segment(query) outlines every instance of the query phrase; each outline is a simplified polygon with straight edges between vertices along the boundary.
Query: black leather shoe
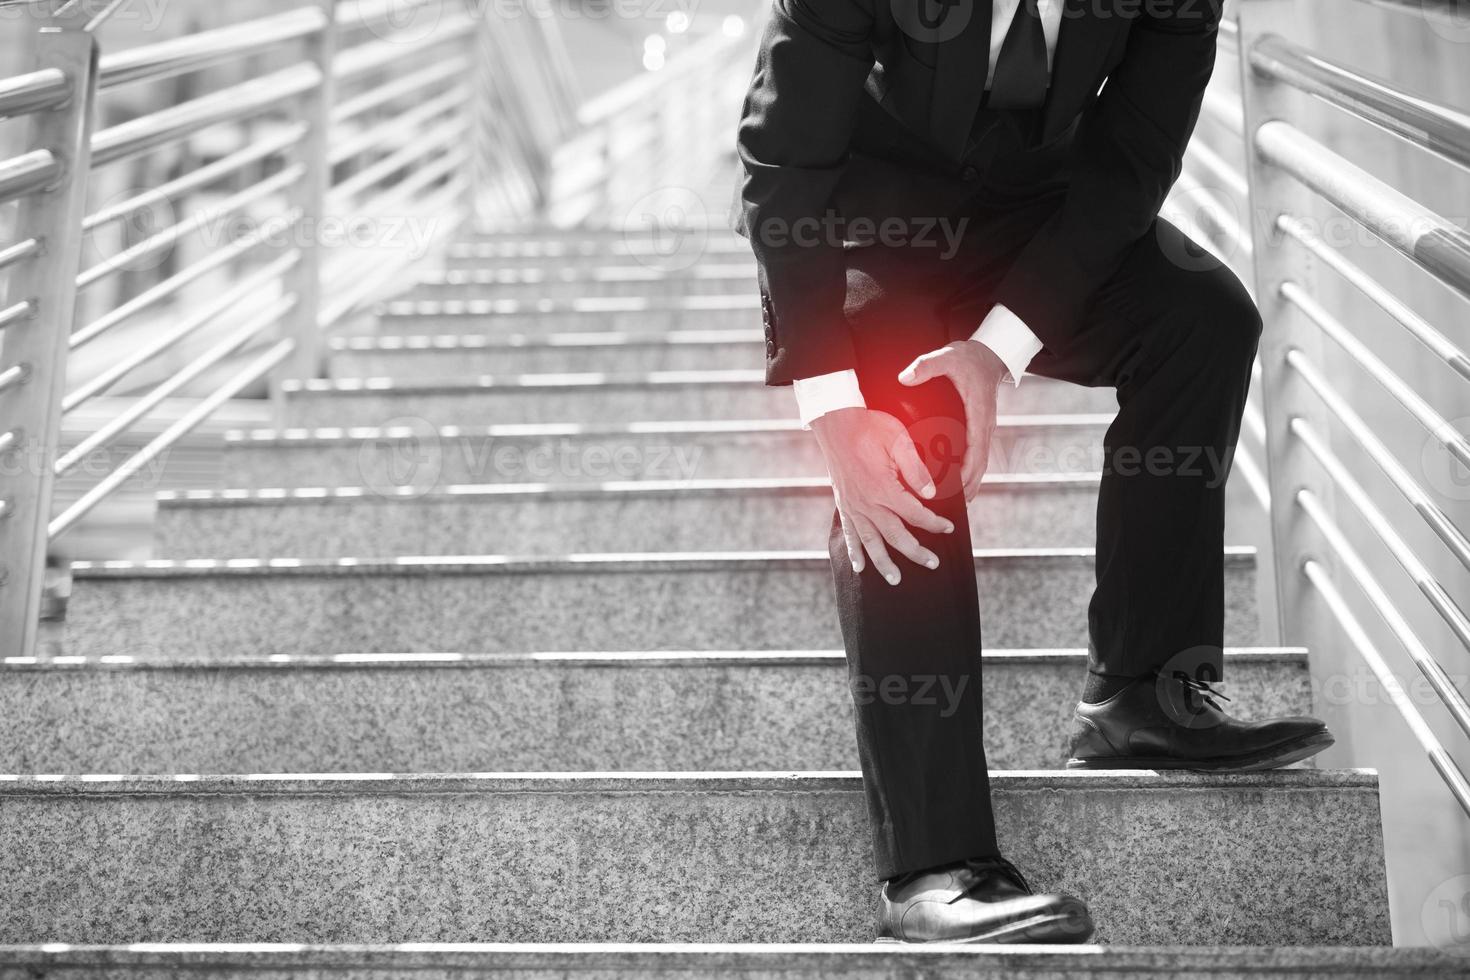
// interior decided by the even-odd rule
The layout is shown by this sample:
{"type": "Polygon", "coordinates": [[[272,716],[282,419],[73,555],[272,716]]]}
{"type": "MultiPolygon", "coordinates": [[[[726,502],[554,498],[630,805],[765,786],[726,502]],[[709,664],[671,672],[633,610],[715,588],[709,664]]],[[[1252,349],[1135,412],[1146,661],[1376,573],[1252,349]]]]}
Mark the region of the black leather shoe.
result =
{"type": "Polygon", "coordinates": [[[1094,926],[1084,903],[1068,895],[1035,895],[1023,876],[1011,863],[1001,858],[983,858],[890,880],[882,887],[878,917],[878,941],[916,943],[1083,943],[1092,935],[1094,926]]]}
{"type": "Polygon", "coordinates": [[[1159,769],[1219,772],[1245,772],[1278,768],[1309,757],[1332,745],[1335,740],[1322,721],[1308,717],[1287,717],[1254,722],[1242,722],[1225,713],[1218,702],[1229,699],[1210,685],[1183,674],[1162,674],[1135,680],[1113,696],[1097,704],[1080,703],[1075,710],[1069,769],[1159,769]]]}

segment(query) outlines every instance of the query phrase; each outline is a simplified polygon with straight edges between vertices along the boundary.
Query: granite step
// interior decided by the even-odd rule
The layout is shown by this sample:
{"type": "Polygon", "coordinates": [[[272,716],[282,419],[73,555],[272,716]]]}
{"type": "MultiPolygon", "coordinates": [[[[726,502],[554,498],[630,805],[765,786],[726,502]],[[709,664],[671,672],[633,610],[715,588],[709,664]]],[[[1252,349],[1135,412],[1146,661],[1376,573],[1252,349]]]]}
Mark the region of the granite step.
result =
{"type": "MultiPolygon", "coordinates": [[[[162,660],[127,658],[0,661],[0,747],[10,771],[37,773],[207,773],[533,771],[848,770],[858,766],[843,652],[833,651],[319,655],[162,660]]],[[[995,770],[1061,768],[1070,719],[1086,668],[1085,650],[989,650],[984,653],[985,750],[995,770]]],[[[1246,718],[1311,713],[1311,686],[1304,649],[1227,650],[1225,679],[1233,713],[1246,718]]],[[[934,690],[935,703],[960,692],[934,690]]]]}
{"type": "MultiPolygon", "coordinates": [[[[855,773],[781,773],[403,775],[17,778],[0,784],[0,943],[272,942],[317,943],[471,941],[528,942],[860,942],[871,938],[875,887],[863,795],[855,773]]],[[[999,839],[1040,888],[1070,891],[1089,903],[1098,925],[1097,942],[1136,945],[1374,945],[1390,943],[1377,776],[1369,771],[1298,770],[1229,777],[1150,773],[996,773],[992,783],[999,839]]]]}
{"type": "Polygon", "coordinates": [[[154,944],[88,947],[57,945],[0,948],[0,979],[31,980],[37,976],[80,977],[125,975],[134,980],[185,980],[196,976],[224,980],[256,980],[263,976],[396,980],[411,975],[422,980],[455,980],[492,976],[501,980],[545,980],[550,976],[603,980],[655,977],[683,980],[826,980],[833,977],[868,980],[922,977],[931,980],[1135,980],[1140,977],[1201,977],[1210,980],[1346,980],[1366,977],[1462,980],[1465,956],[1454,951],[1411,947],[1255,947],[985,946],[888,947],[867,943],[837,944],[525,944],[499,943],[318,946],[294,943],[275,945],[154,944]]]}
{"type": "Polygon", "coordinates": [[[641,265],[580,268],[545,267],[456,269],[435,269],[422,272],[405,298],[440,300],[508,299],[525,300],[613,296],[643,296],[654,298],[694,295],[735,295],[756,290],[756,265],[749,261],[732,261],[720,264],[700,263],[687,269],[670,271],[641,265]]]}
{"type": "Polygon", "coordinates": [[[752,256],[749,241],[731,234],[715,233],[702,236],[697,234],[675,238],[650,238],[646,236],[609,235],[600,241],[572,238],[531,237],[520,240],[461,242],[450,245],[446,252],[445,265],[450,269],[469,270],[534,267],[565,269],[587,269],[623,266],[648,268],[669,272],[681,271],[703,264],[722,265],[734,262],[749,263],[752,256]]]}
{"type": "MultiPolygon", "coordinates": [[[[757,473],[774,478],[825,477],[827,470],[814,438],[793,419],[761,420],[527,424],[435,427],[419,421],[388,428],[373,427],[234,430],[225,434],[219,486],[248,489],[365,486],[396,492],[408,486],[426,492],[451,485],[539,482],[557,485],[595,483],[607,480],[649,480],[743,478],[757,473]]],[[[1113,416],[1107,413],[1071,415],[1003,415],[998,418],[990,459],[991,473],[1052,474],[1097,474],[1101,469],[1103,435],[1113,416]]]]}
{"type": "MultiPolygon", "coordinates": [[[[314,427],[340,425],[377,426],[426,423],[433,427],[455,424],[578,422],[606,424],[695,419],[733,420],[794,418],[795,401],[790,389],[765,385],[761,370],[647,372],[632,374],[549,374],[466,377],[429,381],[399,381],[387,378],[285,380],[282,384],[286,427],[314,427]]],[[[1017,387],[1005,386],[998,403],[1004,413],[1082,414],[1116,411],[1113,389],[1088,388],[1042,379],[1031,379],[1017,387]]]]}
{"type": "MultiPolygon", "coordinates": [[[[370,554],[564,554],[569,552],[754,551],[799,548],[817,550],[827,546],[834,505],[829,480],[812,478],[608,482],[584,487],[523,484],[452,486],[437,492],[379,486],[253,491],[170,491],[159,494],[154,556],[163,558],[300,556],[329,557],[370,554]]],[[[979,496],[969,506],[973,542],[978,548],[1086,546],[1094,541],[1098,477],[988,474],[979,496]]]]}
{"type": "MultiPolygon", "coordinates": [[[[518,652],[530,650],[821,649],[840,647],[828,555],[824,551],[751,553],[575,554],[551,558],[504,556],[430,556],[320,560],[295,558],[77,563],[63,639],[67,655],[195,656],[391,652],[518,652]]],[[[976,550],[975,560],[987,645],[993,648],[1077,647],[1086,645],[1087,604],[1094,579],[1091,548],[976,550]]],[[[1257,636],[1254,548],[1226,548],[1226,641],[1250,646],[1257,636]]]]}
{"type": "Polygon", "coordinates": [[[327,375],[334,378],[385,376],[401,381],[426,380],[477,374],[576,372],[635,373],[644,371],[754,369],[764,364],[765,344],[760,328],[735,330],[687,330],[639,333],[606,331],[499,336],[473,335],[363,336],[331,338],[327,375]]]}
{"type": "Polygon", "coordinates": [[[670,298],[626,297],[581,297],[569,299],[494,299],[448,300],[396,299],[377,306],[376,334],[389,336],[446,333],[498,336],[555,332],[713,330],[762,330],[759,294],[749,289],[730,295],[683,295],[670,298]]]}

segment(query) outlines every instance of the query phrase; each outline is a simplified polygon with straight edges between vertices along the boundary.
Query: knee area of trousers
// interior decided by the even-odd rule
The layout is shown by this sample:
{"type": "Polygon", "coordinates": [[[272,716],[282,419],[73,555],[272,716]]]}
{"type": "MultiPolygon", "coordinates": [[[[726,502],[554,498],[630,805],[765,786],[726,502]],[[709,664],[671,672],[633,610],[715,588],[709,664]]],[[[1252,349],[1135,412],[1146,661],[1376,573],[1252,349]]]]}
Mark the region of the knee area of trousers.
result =
{"type": "Polygon", "coordinates": [[[1210,288],[1201,291],[1197,301],[1194,321],[1196,329],[1194,339],[1215,363],[1231,363],[1248,369],[1255,356],[1263,327],[1261,315],[1256,305],[1243,286],[1234,276],[1227,274],[1218,278],[1210,288]]]}

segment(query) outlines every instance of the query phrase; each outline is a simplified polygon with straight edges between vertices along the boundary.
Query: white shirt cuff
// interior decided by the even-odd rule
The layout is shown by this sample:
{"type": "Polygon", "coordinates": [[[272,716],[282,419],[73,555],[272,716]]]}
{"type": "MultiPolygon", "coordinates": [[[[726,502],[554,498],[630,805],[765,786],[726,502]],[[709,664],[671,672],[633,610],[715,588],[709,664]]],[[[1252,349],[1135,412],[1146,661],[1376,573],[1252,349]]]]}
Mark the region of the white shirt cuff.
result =
{"type": "Polygon", "coordinates": [[[996,304],[989,312],[971,338],[987,347],[998,356],[1007,368],[1008,375],[1004,380],[1016,385],[1034,356],[1042,350],[1043,344],[1019,317],[1002,304],[996,304]]]}
{"type": "Polygon", "coordinates": [[[812,421],[827,413],[845,408],[866,408],[855,370],[848,369],[808,378],[794,380],[793,387],[803,428],[809,428],[812,421]]]}

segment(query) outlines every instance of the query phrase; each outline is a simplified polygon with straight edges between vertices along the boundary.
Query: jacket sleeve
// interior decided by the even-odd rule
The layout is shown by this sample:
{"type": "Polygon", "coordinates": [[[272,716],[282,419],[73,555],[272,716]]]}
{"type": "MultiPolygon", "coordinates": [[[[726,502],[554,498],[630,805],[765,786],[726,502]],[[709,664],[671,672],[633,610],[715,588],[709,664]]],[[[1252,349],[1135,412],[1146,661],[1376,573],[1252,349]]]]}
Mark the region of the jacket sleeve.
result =
{"type": "Polygon", "coordinates": [[[1179,171],[1213,67],[1222,0],[1156,0],[1142,5],[1129,34],[1122,60],[1109,76],[1100,96],[1084,113],[1074,145],[1070,181],[1062,206],[1024,249],[1001,282],[994,300],[1017,314],[1047,346],[1059,346],[1081,329],[1081,317],[1092,294],[1117,270],[1129,248],[1149,231],[1179,171]]]}
{"type": "Polygon", "coordinates": [[[871,0],[774,0],[739,127],[738,149],[744,170],[738,227],[749,238],[758,264],[766,335],[767,383],[778,385],[855,366],[851,333],[843,313],[846,285],[840,226],[833,208],[833,197],[846,163],[864,84],[873,63],[871,0]]]}

